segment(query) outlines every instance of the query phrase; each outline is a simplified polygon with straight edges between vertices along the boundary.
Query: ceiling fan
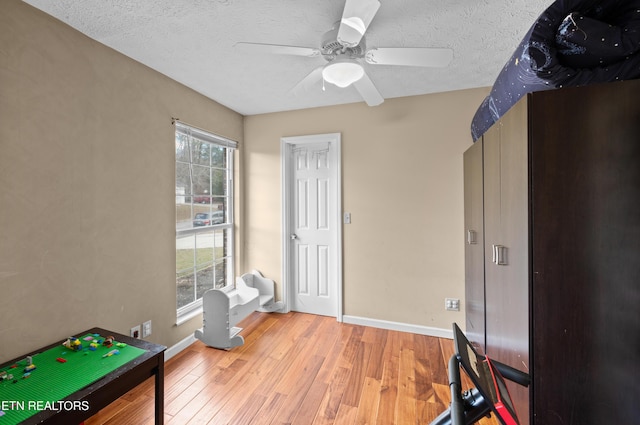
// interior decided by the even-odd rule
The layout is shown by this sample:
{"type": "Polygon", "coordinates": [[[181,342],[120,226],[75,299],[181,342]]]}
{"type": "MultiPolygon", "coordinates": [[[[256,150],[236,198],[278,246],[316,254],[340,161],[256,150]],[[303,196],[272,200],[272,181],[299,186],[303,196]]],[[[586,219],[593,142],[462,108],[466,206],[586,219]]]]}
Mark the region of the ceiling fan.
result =
{"type": "Polygon", "coordinates": [[[445,48],[409,47],[399,48],[366,48],[365,32],[379,9],[381,3],[377,0],[346,0],[341,20],[335,23],[333,27],[323,35],[319,48],[244,42],[239,42],[234,46],[253,52],[301,56],[306,57],[323,57],[328,63],[316,68],[295,86],[292,90],[308,89],[322,81],[330,83],[340,87],[354,86],[368,105],[373,106],[381,104],[384,99],[366,73],[363,64],[378,65],[393,65],[427,67],[446,67],[453,58],[453,50],[445,48]]]}

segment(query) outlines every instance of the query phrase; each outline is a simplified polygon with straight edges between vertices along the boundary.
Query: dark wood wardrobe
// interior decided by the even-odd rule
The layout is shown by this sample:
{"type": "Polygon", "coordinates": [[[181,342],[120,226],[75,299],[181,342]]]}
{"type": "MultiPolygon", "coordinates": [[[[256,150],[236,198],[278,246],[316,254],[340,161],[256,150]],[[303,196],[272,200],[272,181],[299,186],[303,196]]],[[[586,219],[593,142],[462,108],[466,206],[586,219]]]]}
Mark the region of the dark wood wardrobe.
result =
{"type": "Polygon", "coordinates": [[[466,332],[469,338],[489,356],[531,374],[533,384],[527,389],[513,385],[509,386],[522,423],[540,425],[639,424],[640,417],[640,80],[531,93],[523,98],[477,141],[464,155],[465,208],[466,332]]]}

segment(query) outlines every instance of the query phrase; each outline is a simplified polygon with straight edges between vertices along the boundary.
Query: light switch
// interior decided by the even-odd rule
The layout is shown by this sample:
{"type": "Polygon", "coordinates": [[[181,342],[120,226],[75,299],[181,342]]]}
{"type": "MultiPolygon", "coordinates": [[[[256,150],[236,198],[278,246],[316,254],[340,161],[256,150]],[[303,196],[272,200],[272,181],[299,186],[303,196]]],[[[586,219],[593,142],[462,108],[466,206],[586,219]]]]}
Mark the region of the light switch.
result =
{"type": "Polygon", "coordinates": [[[349,212],[345,212],[344,215],[344,224],[351,224],[351,214],[349,212]]]}

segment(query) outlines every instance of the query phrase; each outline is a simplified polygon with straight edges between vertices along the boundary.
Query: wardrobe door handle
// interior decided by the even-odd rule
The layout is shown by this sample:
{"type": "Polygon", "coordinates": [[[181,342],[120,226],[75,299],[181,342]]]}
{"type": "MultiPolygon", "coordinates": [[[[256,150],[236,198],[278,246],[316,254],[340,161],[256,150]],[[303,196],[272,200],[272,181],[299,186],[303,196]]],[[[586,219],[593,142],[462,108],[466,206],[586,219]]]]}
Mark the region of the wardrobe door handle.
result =
{"type": "Polygon", "coordinates": [[[496,244],[492,245],[492,262],[497,265],[507,265],[507,247],[506,247],[502,245],[494,245],[496,244]]]}
{"type": "Polygon", "coordinates": [[[506,247],[502,245],[496,245],[496,259],[495,263],[498,265],[507,265],[507,247],[506,247]]]}

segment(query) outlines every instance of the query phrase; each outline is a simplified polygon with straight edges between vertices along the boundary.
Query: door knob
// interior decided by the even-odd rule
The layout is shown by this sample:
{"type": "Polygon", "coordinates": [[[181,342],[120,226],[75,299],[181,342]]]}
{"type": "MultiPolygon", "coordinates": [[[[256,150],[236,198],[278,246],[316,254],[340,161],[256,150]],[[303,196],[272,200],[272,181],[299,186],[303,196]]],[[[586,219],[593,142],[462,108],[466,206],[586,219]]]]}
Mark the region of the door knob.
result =
{"type": "Polygon", "coordinates": [[[298,238],[296,234],[291,234],[290,237],[291,240],[296,240],[298,238]]]}

